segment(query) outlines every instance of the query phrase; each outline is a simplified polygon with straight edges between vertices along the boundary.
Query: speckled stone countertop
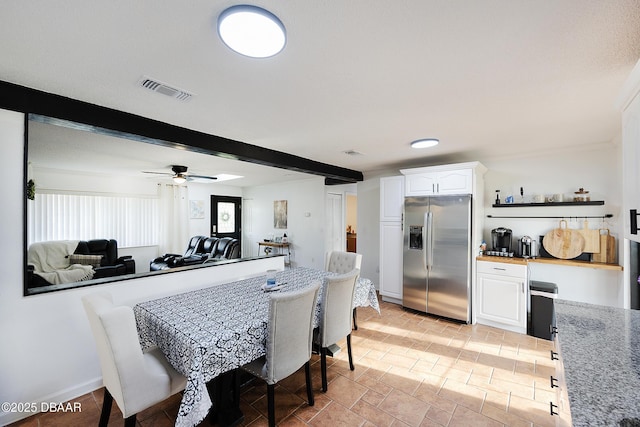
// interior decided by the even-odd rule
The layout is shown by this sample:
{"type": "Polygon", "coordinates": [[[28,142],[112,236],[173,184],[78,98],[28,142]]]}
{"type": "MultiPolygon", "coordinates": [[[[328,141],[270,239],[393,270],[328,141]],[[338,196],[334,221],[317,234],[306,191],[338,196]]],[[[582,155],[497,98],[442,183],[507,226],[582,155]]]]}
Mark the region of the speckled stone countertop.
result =
{"type": "Polygon", "coordinates": [[[640,311],[559,300],[555,301],[559,347],[564,368],[573,426],[629,426],[640,420],[640,311]]]}

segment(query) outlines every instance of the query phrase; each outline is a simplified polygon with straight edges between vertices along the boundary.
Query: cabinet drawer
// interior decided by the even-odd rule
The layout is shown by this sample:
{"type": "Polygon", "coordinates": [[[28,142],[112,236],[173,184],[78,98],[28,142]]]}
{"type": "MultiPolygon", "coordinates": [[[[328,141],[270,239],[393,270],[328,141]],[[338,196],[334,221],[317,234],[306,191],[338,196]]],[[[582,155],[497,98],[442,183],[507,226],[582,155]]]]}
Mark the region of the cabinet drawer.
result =
{"type": "Polygon", "coordinates": [[[526,277],[527,267],[526,265],[496,262],[478,261],[477,264],[477,273],[509,276],[522,277],[526,277]]]}

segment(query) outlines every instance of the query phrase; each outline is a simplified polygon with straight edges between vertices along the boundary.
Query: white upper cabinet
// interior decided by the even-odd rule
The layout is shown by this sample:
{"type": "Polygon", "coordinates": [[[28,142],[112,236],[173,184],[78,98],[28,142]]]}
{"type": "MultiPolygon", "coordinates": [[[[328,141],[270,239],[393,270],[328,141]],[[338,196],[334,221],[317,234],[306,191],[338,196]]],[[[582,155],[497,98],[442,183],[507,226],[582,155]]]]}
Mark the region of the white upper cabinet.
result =
{"type": "Polygon", "coordinates": [[[423,196],[438,195],[461,194],[473,194],[473,170],[469,168],[442,170],[438,167],[432,168],[424,168],[403,170],[401,171],[405,176],[405,196],[423,196]]]}
{"type": "Polygon", "coordinates": [[[640,231],[633,230],[632,223],[632,216],[640,226],[640,218],[633,214],[633,209],[640,214],[640,61],[638,61],[625,85],[623,90],[618,100],[618,106],[623,111],[622,118],[623,188],[623,197],[624,237],[640,243],[640,231]]]}
{"type": "Polygon", "coordinates": [[[402,221],[402,216],[404,200],[404,176],[393,176],[380,179],[380,222],[396,221],[398,222],[402,221]]]}

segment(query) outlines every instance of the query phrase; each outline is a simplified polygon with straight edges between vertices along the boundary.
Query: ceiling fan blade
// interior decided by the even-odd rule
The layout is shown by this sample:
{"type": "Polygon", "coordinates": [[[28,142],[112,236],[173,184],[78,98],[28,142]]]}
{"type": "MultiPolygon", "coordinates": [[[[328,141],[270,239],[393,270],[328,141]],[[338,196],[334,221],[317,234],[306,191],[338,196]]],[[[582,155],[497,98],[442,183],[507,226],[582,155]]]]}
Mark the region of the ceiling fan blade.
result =
{"type": "Polygon", "coordinates": [[[159,175],[172,176],[175,174],[171,173],[161,172],[145,171],[141,171],[142,173],[153,174],[159,175]]]}
{"type": "Polygon", "coordinates": [[[217,177],[207,176],[200,175],[196,175],[188,173],[187,175],[192,178],[208,179],[211,180],[217,180],[217,177]]]}

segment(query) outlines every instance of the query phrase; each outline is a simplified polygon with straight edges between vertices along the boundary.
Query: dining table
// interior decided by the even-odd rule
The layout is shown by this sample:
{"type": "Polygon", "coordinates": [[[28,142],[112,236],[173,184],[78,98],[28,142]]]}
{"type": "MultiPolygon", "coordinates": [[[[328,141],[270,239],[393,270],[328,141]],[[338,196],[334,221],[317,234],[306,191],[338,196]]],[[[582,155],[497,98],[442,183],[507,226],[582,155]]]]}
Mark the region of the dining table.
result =
{"type": "MultiPolygon", "coordinates": [[[[286,292],[306,288],[318,280],[323,284],[320,289],[313,319],[314,328],[319,325],[322,307],[323,291],[328,278],[338,274],[312,268],[296,267],[276,272],[276,288],[266,288],[266,274],[186,292],[139,303],[134,306],[134,310],[140,342],[143,350],[157,346],[164,354],[171,365],[187,379],[175,425],[179,427],[197,425],[206,417],[212,406],[207,384],[260,357],[265,356],[269,299],[274,292],[286,292]]],[[[353,308],[370,306],[380,312],[376,291],[371,280],[359,277],[355,286],[353,308]]]]}

